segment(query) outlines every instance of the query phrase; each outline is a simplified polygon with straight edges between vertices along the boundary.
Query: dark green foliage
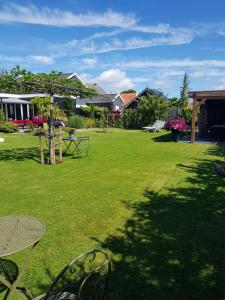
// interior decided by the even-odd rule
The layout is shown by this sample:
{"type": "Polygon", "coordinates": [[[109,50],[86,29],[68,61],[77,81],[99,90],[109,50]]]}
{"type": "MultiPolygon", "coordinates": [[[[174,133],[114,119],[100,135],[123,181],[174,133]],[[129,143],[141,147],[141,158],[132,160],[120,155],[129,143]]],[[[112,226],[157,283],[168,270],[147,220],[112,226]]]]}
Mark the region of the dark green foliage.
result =
{"type": "Polygon", "coordinates": [[[74,113],[76,108],[75,101],[74,99],[67,98],[63,98],[62,102],[60,106],[60,107],[68,117],[74,113]]]}
{"type": "Polygon", "coordinates": [[[184,76],[183,80],[183,84],[180,91],[180,102],[181,100],[184,104],[188,104],[188,102],[189,96],[188,98],[189,85],[190,81],[189,81],[187,73],[185,73],[184,76]]]}
{"type": "Polygon", "coordinates": [[[153,95],[149,94],[145,97],[141,97],[138,103],[138,108],[137,108],[140,118],[140,124],[141,126],[145,126],[151,124],[152,124],[157,120],[163,120],[166,118],[168,111],[168,104],[162,96],[162,94],[153,95]]]}
{"type": "Polygon", "coordinates": [[[35,74],[31,72],[21,68],[17,66],[1,76],[0,77],[0,88],[1,92],[10,93],[35,93],[33,92],[42,93],[46,93],[49,95],[53,95],[55,94],[68,96],[71,95],[75,96],[88,97],[97,93],[92,89],[88,88],[78,81],[71,80],[63,77],[61,73],[56,71],[52,71],[48,74],[44,73],[39,73],[35,74]]]}
{"type": "Polygon", "coordinates": [[[100,113],[99,126],[99,127],[103,129],[106,128],[106,117],[104,112],[103,109],[100,113]]]}
{"type": "Polygon", "coordinates": [[[162,96],[162,94],[153,95],[149,94],[145,97],[141,97],[138,102],[138,106],[137,109],[135,109],[125,110],[123,114],[123,124],[124,128],[142,128],[142,127],[147,125],[152,124],[158,119],[164,120],[167,116],[168,112],[168,104],[162,96]]]}
{"type": "Polygon", "coordinates": [[[128,93],[135,93],[137,92],[133,89],[129,89],[129,90],[122,91],[121,94],[128,93]]]}
{"type": "Polygon", "coordinates": [[[15,132],[16,130],[17,132],[17,126],[15,124],[7,122],[3,122],[5,123],[1,123],[0,126],[0,132],[11,133],[15,132]]]}
{"type": "Polygon", "coordinates": [[[125,109],[123,113],[123,127],[127,129],[132,129],[139,128],[140,126],[140,118],[139,113],[137,109],[125,109]]]}
{"type": "Polygon", "coordinates": [[[80,111],[81,115],[82,115],[86,117],[91,117],[90,114],[91,116],[91,112],[92,106],[87,106],[89,107],[80,107],[80,111]]]}
{"type": "Polygon", "coordinates": [[[103,112],[105,116],[108,111],[108,109],[104,107],[94,106],[93,105],[86,107],[82,107],[80,108],[80,112],[83,116],[93,119],[98,119],[98,121],[101,117],[103,112]]]}
{"type": "Polygon", "coordinates": [[[189,99],[188,95],[189,87],[189,81],[187,73],[185,73],[184,76],[183,80],[183,84],[180,91],[180,98],[177,98],[175,97],[170,100],[170,108],[176,111],[176,117],[179,118],[183,118],[188,123],[190,123],[191,119],[192,112],[191,109],[188,108],[189,99]]]}

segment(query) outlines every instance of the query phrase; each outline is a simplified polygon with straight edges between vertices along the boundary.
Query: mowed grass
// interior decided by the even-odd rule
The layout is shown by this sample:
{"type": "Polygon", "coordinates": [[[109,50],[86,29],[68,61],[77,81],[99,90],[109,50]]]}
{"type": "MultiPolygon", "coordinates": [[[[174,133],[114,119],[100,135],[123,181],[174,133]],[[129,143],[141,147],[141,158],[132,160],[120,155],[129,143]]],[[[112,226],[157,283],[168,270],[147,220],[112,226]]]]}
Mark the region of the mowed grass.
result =
{"type": "MultiPolygon", "coordinates": [[[[213,162],[217,160],[223,161],[223,149],[212,145],[177,143],[170,142],[167,132],[146,134],[140,131],[130,131],[115,129],[110,129],[108,133],[91,131],[79,133],[91,137],[88,158],[76,159],[66,156],[63,164],[52,166],[39,164],[36,160],[36,153],[38,145],[38,138],[29,134],[13,135],[4,135],[5,143],[0,143],[0,198],[1,216],[22,214],[35,216],[46,224],[46,232],[36,249],[30,267],[23,279],[35,295],[44,292],[51,280],[64,265],[83,251],[95,247],[104,247],[114,259],[114,275],[110,286],[110,291],[122,299],[145,299],[203,299],[202,296],[190,298],[190,293],[183,289],[186,283],[178,280],[181,269],[184,273],[191,261],[181,266],[182,256],[168,258],[168,252],[180,247],[182,253],[182,243],[185,239],[186,230],[181,231],[182,238],[178,247],[179,238],[176,234],[176,228],[191,228],[186,212],[191,219],[192,214],[170,203],[192,203],[192,198],[200,204],[196,209],[200,212],[210,202],[205,202],[210,195],[210,191],[207,187],[210,179],[214,178],[214,185],[211,191],[214,195],[219,192],[219,198],[224,200],[224,179],[213,177],[213,162]],[[163,233],[172,244],[164,248],[165,254],[158,243],[157,236],[161,240],[163,233]],[[153,260],[152,246],[154,242],[158,245],[153,251],[159,251],[169,260],[157,259],[153,260]],[[175,266],[169,276],[167,272],[170,258],[175,266]],[[155,217],[162,209],[168,211],[170,215],[155,217]],[[162,271],[152,271],[151,264],[157,269],[162,271]],[[179,213],[178,223],[173,223],[179,213]],[[150,203],[155,205],[145,207],[150,203]],[[151,292],[152,298],[147,298],[151,292]],[[176,244],[172,243],[174,237],[176,244]],[[202,192],[207,189],[207,194],[202,192]]],[[[219,279],[211,278],[213,284],[207,288],[213,290],[213,294],[207,294],[209,299],[213,299],[216,290],[225,290],[220,274],[219,279]]],[[[213,233],[225,225],[224,217],[225,203],[224,208],[220,206],[219,223],[214,224],[213,233]]],[[[218,237],[219,253],[223,250],[225,263],[225,233],[223,237],[218,237]]],[[[20,266],[26,252],[22,252],[11,258],[20,266]]],[[[204,261],[211,273],[216,272],[213,262],[204,261]]],[[[194,232],[199,216],[196,214],[196,220],[191,220],[194,232]]],[[[193,281],[190,270],[190,280],[187,284],[190,289],[193,281]]],[[[208,268],[199,265],[199,274],[208,268]]],[[[193,249],[187,249],[185,244],[184,255],[189,251],[195,253],[193,249]]],[[[200,254],[196,248],[196,258],[200,254]]],[[[198,283],[197,276],[194,285],[198,283]]]]}

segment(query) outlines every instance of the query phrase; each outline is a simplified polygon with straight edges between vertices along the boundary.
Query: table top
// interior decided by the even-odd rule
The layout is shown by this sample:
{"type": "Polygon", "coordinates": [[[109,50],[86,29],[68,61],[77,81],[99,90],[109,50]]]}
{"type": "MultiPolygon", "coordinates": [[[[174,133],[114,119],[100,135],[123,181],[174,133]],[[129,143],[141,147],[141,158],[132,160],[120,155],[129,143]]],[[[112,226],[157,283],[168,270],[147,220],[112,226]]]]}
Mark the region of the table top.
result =
{"type": "Polygon", "coordinates": [[[21,251],[33,245],[40,240],[43,235],[45,231],[45,225],[41,222],[35,218],[31,216],[18,216],[10,216],[0,217],[0,257],[11,255],[21,251]]]}
{"type": "Polygon", "coordinates": [[[69,141],[84,140],[89,140],[89,137],[87,136],[78,136],[80,137],[75,137],[72,139],[68,137],[69,138],[63,138],[64,141],[69,141]]]}

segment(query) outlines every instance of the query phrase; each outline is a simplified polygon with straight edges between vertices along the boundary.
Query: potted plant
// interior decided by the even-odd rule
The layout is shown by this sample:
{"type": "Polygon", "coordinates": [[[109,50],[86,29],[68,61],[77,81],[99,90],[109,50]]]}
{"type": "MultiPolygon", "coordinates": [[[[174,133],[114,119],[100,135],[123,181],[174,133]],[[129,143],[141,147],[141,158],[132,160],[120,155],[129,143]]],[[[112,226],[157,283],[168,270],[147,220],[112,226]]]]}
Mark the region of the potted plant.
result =
{"type": "Polygon", "coordinates": [[[187,130],[187,125],[185,121],[186,120],[180,119],[171,119],[166,125],[166,129],[171,131],[171,137],[173,141],[178,142],[180,137],[180,132],[186,130],[187,130]]]}

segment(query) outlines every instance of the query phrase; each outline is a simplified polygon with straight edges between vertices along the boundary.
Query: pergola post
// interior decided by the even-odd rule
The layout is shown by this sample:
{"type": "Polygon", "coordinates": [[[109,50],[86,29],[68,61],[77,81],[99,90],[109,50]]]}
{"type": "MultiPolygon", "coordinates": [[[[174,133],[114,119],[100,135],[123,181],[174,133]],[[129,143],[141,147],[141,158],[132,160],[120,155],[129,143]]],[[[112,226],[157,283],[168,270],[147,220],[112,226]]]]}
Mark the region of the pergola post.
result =
{"type": "Polygon", "coordinates": [[[27,104],[27,119],[30,120],[30,113],[29,108],[29,104],[27,104]]]}
{"type": "Polygon", "coordinates": [[[14,119],[17,120],[16,106],[16,104],[14,104],[14,119]]]}
{"type": "Polygon", "coordinates": [[[194,98],[193,101],[192,117],[192,124],[191,139],[191,143],[195,143],[195,138],[196,132],[195,134],[196,126],[195,127],[196,119],[196,98],[194,98]]]}
{"type": "Polygon", "coordinates": [[[21,120],[25,119],[23,117],[23,106],[24,105],[20,104],[21,116],[21,120]]]}

